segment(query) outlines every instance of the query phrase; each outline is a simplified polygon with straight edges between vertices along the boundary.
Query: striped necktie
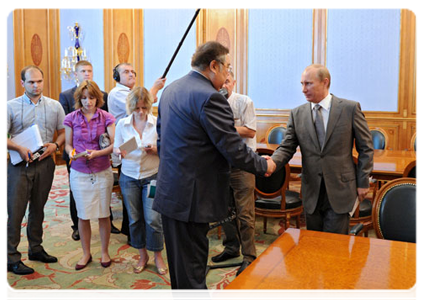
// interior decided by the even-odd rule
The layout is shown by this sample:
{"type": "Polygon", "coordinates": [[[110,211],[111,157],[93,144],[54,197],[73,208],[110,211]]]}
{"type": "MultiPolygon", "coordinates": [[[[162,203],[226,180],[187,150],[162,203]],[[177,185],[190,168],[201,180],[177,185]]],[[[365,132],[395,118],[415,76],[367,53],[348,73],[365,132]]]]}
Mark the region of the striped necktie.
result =
{"type": "Polygon", "coordinates": [[[321,110],[321,105],[317,104],[316,104],[314,108],[316,110],[315,121],[315,127],[318,139],[320,145],[320,149],[322,150],[324,145],[325,137],[325,131],[322,113],[321,110]]]}

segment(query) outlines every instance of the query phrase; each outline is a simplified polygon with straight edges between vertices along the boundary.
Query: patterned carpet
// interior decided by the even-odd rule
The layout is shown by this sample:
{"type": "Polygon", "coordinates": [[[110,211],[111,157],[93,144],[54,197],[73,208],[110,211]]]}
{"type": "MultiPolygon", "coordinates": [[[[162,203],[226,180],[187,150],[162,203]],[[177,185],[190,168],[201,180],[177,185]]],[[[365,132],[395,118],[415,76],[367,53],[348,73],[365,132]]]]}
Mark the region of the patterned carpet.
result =
{"type": "MultiPolygon", "coordinates": [[[[109,252],[113,260],[112,266],[106,269],[100,266],[100,240],[97,222],[92,222],[92,240],[91,245],[93,258],[93,262],[85,269],[78,271],[74,269],[82,254],[81,243],[71,240],[71,220],[69,215],[68,176],[65,166],[57,166],[53,186],[45,208],[44,237],[43,246],[49,254],[58,257],[58,263],[50,264],[27,260],[26,219],[24,219],[22,226],[22,240],[18,250],[22,252],[22,259],[25,264],[35,269],[35,274],[20,276],[7,272],[7,283],[14,289],[140,289],[170,289],[169,274],[163,276],[158,274],[154,264],[153,253],[150,253],[150,260],[148,268],[140,274],[134,274],[132,266],[139,260],[138,251],[126,244],[127,237],[122,234],[111,234],[109,252]]],[[[278,236],[278,231],[283,232],[279,224],[280,219],[269,219],[267,234],[262,233],[263,223],[261,218],[257,218],[255,240],[258,254],[262,253],[278,236]]],[[[207,274],[207,284],[209,289],[222,289],[234,279],[238,267],[214,269],[207,274]]],[[[223,248],[217,236],[217,228],[209,232],[209,243],[210,247],[209,258],[221,252],[223,248]]],[[[121,201],[117,195],[113,193],[112,206],[115,226],[120,227],[122,212],[121,201]]],[[[241,257],[227,261],[229,263],[242,261],[241,257]]],[[[166,260],[166,252],[163,251],[164,256],[166,260]]]]}

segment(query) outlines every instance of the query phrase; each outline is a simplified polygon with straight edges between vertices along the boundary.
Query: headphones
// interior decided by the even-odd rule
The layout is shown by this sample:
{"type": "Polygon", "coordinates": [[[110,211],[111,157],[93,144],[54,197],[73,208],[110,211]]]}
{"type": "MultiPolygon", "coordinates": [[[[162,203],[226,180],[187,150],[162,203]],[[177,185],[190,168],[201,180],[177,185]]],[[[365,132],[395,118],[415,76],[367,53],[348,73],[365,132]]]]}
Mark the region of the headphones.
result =
{"type": "MultiPolygon", "coordinates": [[[[119,66],[123,64],[126,64],[131,65],[127,63],[120,63],[114,67],[113,72],[113,78],[116,82],[120,83],[120,75],[118,69],[119,66]]],[[[136,76],[136,72],[134,71],[132,71],[135,76],[136,76]]]]}
{"type": "Polygon", "coordinates": [[[120,63],[114,67],[113,72],[113,78],[116,82],[120,82],[120,75],[117,69],[119,69],[117,68],[121,65],[120,63]]]}

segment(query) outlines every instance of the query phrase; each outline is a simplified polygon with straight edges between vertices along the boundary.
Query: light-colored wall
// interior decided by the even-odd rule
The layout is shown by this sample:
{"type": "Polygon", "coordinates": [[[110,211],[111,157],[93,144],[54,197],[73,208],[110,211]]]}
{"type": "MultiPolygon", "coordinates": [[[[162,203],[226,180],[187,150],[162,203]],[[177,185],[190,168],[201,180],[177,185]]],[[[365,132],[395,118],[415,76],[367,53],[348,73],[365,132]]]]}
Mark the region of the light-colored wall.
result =
{"type": "MultiPolygon", "coordinates": [[[[144,83],[147,90],[151,87],[156,79],[162,76],[183,36],[194,14],[195,10],[186,9],[182,10],[164,10],[146,9],[144,12],[144,83]]],[[[196,48],[196,27],[194,22],[167,74],[167,84],[187,74],[191,69],[190,65],[191,57],[196,48]]],[[[160,99],[161,90],[158,95],[160,99]]]]}
{"type": "Polygon", "coordinates": [[[9,100],[15,98],[15,89],[16,87],[14,77],[15,79],[15,68],[14,59],[15,61],[14,52],[13,27],[13,12],[10,12],[7,19],[7,99],[9,100]]]}

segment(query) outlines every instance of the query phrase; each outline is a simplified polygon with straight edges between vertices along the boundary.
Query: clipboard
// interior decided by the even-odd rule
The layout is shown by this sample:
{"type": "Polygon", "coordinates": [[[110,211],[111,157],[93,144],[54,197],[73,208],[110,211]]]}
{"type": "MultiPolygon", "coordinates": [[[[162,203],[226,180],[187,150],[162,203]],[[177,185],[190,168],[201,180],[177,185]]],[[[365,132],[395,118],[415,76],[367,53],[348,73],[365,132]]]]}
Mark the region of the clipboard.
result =
{"type": "MultiPolygon", "coordinates": [[[[22,132],[11,139],[14,142],[19,145],[23,146],[27,148],[34,154],[42,149],[44,145],[41,137],[38,125],[34,124],[26,129],[22,132]]],[[[9,150],[10,157],[12,165],[15,165],[23,161],[19,153],[19,152],[13,150],[9,150]]]]}
{"type": "Polygon", "coordinates": [[[125,142],[121,145],[119,147],[120,151],[127,151],[125,152],[129,153],[137,149],[138,148],[138,144],[137,144],[135,136],[132,137],[132,138],[125,142]]]}

